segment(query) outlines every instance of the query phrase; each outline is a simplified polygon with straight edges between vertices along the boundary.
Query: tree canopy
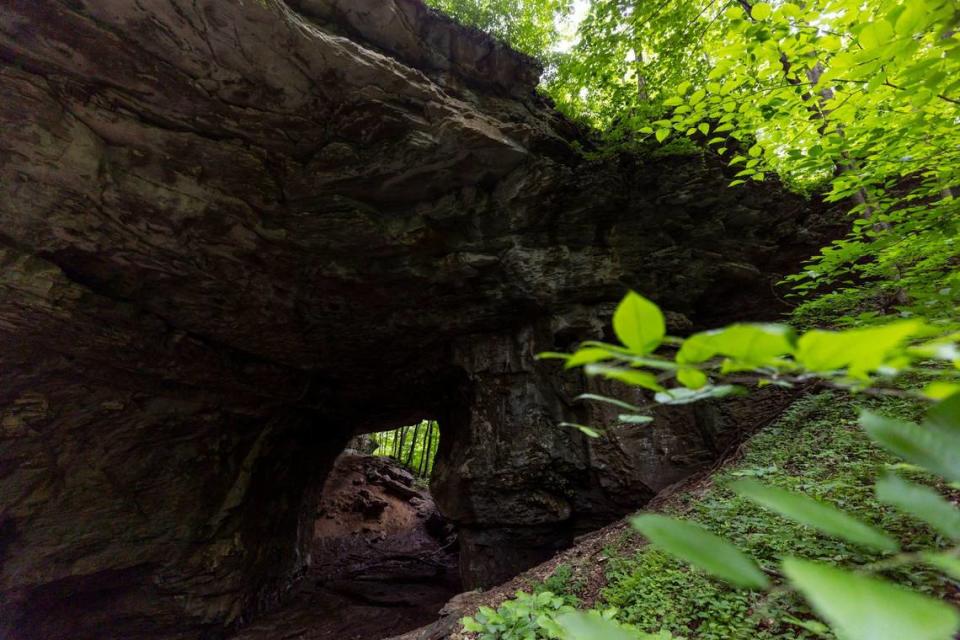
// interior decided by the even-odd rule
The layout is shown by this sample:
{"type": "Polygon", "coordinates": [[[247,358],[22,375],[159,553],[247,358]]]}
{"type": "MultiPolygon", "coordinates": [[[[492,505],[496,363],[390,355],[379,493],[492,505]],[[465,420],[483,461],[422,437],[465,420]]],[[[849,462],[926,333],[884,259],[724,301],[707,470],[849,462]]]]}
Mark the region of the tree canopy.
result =
{"type": "Polygon", "coordinates": [[[473,26],[506,42],[518,50],[542,58],[548,56],[560,37],[559,24],[563,17],[569,14],[573,0],[429,0],[428,4],[466,24],[473,26]]]}

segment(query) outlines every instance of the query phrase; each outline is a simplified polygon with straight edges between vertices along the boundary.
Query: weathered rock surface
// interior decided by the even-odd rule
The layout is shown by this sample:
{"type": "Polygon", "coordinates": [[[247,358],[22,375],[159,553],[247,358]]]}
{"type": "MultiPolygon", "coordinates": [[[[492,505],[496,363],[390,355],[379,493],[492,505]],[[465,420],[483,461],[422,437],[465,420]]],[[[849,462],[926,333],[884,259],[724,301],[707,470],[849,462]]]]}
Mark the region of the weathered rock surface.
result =
{"type": "Polygon", "coordinates": [[[0,6],[0,583],[0,636],[7,638],[215,638],[277,604],[306,569],[317,498],[331,463],[352,435],[438,417],[444,431],[433,486],[440,508],[462,528],[462,574],[468,585],[488,583],[543,557],[584,529],[646,499],[651,491],[710,460],[734,420],[688,413],[663,419],[646,432],[599,444],[553,426],[563,418],[598,418],[570,401],[583,382],[531,357],[601,333],[625,288],[634,287],[696,325],[777,312],[771,284],[809,254],[822,233],[810,204],[765,183],[729,191],[722,169],[698,157],[621,158],[588,163],[569,149],[578,132],[534,93],[536,65],[476,32],[454,26],[413,0],[155,0],[11,0],[0,6]]]}

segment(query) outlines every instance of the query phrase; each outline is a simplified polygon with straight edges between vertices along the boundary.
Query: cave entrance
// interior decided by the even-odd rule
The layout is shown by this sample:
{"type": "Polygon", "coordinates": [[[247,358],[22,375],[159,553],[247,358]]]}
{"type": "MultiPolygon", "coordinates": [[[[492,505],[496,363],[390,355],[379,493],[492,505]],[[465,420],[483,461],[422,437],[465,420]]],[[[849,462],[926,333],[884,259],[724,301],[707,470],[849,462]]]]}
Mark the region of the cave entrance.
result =
{"type": "Polygon", "coordinates": [[[456,530],[438,511],[428,487],[440,439],[439,425],[433,420],[422,420],[410,425],[354,437],[336,460],[324,484],[315,515],[309,569],[294,602],[248,628],[238,638],[260,640],[269,637],[301,637],[316,640],[379,640],[409,631],[433,622],[446,602],[463,590],[458,569],[459,556],[456,530]]]}
{"type": "Polygon", "coordinates": [[[314,529],[312,572],[321,587],[344,600],[343,606],[358,608],[355,624],[370,624],[369,634],[353,628],[351,637],[383,638],[432,622],[444,604],[461,590],[456,532],[439,512],[427,487],[440,439],[439,425],[433,420],[422,420],[417,423],[354,438],[336,462],[324,486],[314,529]]]}

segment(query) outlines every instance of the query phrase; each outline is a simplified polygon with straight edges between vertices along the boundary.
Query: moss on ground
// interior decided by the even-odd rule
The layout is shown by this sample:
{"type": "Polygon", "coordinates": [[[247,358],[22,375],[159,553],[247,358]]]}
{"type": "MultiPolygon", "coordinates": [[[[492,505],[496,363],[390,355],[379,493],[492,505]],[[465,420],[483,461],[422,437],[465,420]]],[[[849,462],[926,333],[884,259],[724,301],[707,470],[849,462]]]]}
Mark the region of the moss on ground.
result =
{"type": "MultiPolygon", "coordinates": [[[[729,482],[742,477],[755,477],[766,483],[828,501],[896,536],[907,551],[945,545],[929,528],[877,503],[874,497],[874,483],[880,473],[899,462],[872,444],[856,423],[860,407],[911,420],[918,420],[923,408],[914,402],[893,398],[853,398],[840,392],[825,392],[798,400],[773,424],[747,442],[739,459],[733,460],[706,482],[667,500],[661,511],[698,522],[750,553],[764,568],[775,571],[782,557],[790,555],[840,564],[860,564],[878,560],[880,556],[789,521],[744,499],[724,487],[729,482]]],[[[833,637],[794,593],[770,595],[736,590],[645,544],[641,536],[632,532],[606,548],[606,583],[599,592],[577,580],[578,566],[558,565],[553,575],[531,588],[534,593],[548,591],[562,595],[569,605],[590,602],[597,609],[617,608],[616,619],[650,633],[662,631],[691,640],[777,640],[833,637]]],[[[956,599],[956,589],[933,571],[915,566],[885,575],[921,591],[956,599]]],[[[901,469],[907,476],[918,472],[901,469]]]]}
{"type": "MultiPolygon", "coordinates": [[[[906,550],[936,547],[941,542],[931,530],[875,502],[873,484],[880,473],[898,461],[874,446],[856,424],[857,408],[868,404],[874,411],[916,420],[921,409],[914,403],[897,399],[853,399],[841,393],[824,393],[799,400],[776,423],[750,440],[741,459],[718,473],[702,494],[682,496],[664,511],[696,521],[747,551],[766,568],[775,570],[781,557],[791,555],[837,563],[866,563],[880,557],[785,519],[738,496],[723,487],[727,482],[746,476],[834,503],[847,511],[877,525],[898,537],[906,550]]],[[[654,548],[643,547],[633,555],[610,557],[606,583],[597,606],[619,608],[618,618],[650,632],[666,629],[677,635],[698,640],[830,638],[831,634],[818,635],[799,626],[814,620],[808,608],[793,594],[771,596],[731,589],[654,548]]],[[[948,588],[936,573],[913,566],[894,578],[923,591],[943,594],[948,588]]]]}

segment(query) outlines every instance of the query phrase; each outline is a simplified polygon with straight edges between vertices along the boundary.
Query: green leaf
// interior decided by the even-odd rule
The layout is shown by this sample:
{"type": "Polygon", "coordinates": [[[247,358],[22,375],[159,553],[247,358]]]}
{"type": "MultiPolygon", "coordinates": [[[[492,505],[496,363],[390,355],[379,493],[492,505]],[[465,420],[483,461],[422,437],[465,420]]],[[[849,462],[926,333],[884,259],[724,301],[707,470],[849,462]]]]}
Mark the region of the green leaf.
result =
{"type": "Polygon", "coordinates": [[[671,129],[665,128],[660,128],[655,132],[655,137],[657,141],[662,143],[671,133],[671,129]]]}
{"type": "Polygon", "coordinates": [[[592,364],[587,366],[585,370],[588,375],[600,375],[608,379],[616,380],[623,383],[644,388],[655,391],[662,391],[663,387],[658,381],[655,375],[649,372],[634,369],[614,367],[603,365],[592,364]]]}
{"type": "Polygon", "coordinates": [[[960,616],[954,608],[942,602],[885,581],[848,572],[840,569],[795,558],[789,558],[783,561],[783,572],[812,605],[816,612],[829,622],[845,640],[949,640],[960,627],[960,616]]]}
{"type": "Polygon", "coordinates": [[[938,429],[943,433],[960,438],[960,393],[952,395],[937,403],[928,411],[925,417],[924,424],[930,425],[938,429]]]}
{"type": "Polygon", "coordinates": [[[912,35],[918,27],[922,26],[924,15],[924,11],[919,3],[906,3],[902,12],[895,22],[894,30],[899,35],[912,35]]]}
{"type": "Polygon", "coordinates": [[[615,356],[605,349],[594,347],[580,348],[570,356],[565,363],[565,368],[571,368],[610,359],[615,356]]]}
{"type": "Polygon", "coordinates": [[[744,479],[733,482],[730,486],[736,493],[749,499],[788,518],[833,536],[867,547],[885,551],[897,551],[900,547],[895,540],[883,532],[830,505],[805,496],[767,485],[751,479],[744,479]]]}
{"type": "Polygon", "coordinates": [[[587,400],[600,402],[610,404],[619,408],[634,412],[639,412],[643,409],[634,405],[621,400],[596,394],[586,393],[575,396],[574,400],[579,401],[587,400]]]}
{"type": "Polygon", "coordinates": [[[541,352],[535,355],[535,359],[539,360],[554,359],[561,359],[566,360],[570,358],[572,354],[565,353],[559,352],[541,352]]]}
{"type": "Polygon", "coordinates": [[[876,493],[879,501],[895,507],[901,511],[927,523],[943,535],[954,540],[960,540],[960,510],[932,488],[907,481],[894,474],[887,474],[876,483],[876,493]]]}
{"type": "Polygon", "coordinates": [[[698,369],[690,367],[679,368],[676,376],[678,381],[689,389],[699,389],[708,383],[708,376],[698,369]]]}
{"type": "Polygon", "coordinates": [[[620,414],[617,419],[623,423],[638,425],[648,424],[653,422],[653,418],[649,416],[633,414],[620,414]]]}
{"type": "Polygon", "coordinates": [[[658,392],[655,396],[655,401],[661,404],[674,405],[678,405],[689,404],[703,400],[726,397],[732,395],[741,395],[744,391],[742,387],[735,385],[719,385],[713,386],[709,385],[696,390],[680,387],[658,392]]]}
{"type": "Polygon", "coordinates": [[[719,355],[730,357],[738,363],[750,368],[772,364],[781,356],[793,353],[795,336],[792,329],[784,325],[770,324],[736,324],[724,329],[695,334],[684,341],[676,357],[677,362],[683,364],[695,364],[705,362],[719,355]]]}
{"type": "Polygon", "coordinates": [[[562,422],[558,426],[573,428],[578,430],[585,435],[591,438],[599,438],[603,433],[602,431],[589,426],[576,423],[562,422]]]}
{"type": "Polygon", "coordinates": [[[760,21],[768,19],[772,13],[772,8],[770,4],[766,3],[756,3],[751,9],[751,16],[756,20],[760,21]]]}
{"type": "Polygon", "coordinates": [[[866,25],[862,30],[859,37],[860,44],[866,49],[874,49],[888,44],[894,35],[893,27],[885,20],[879,20],[866,25]]]}
{"type": "Polygon", "coordinates": [[[960,436],[938,428],[931,424],[918,425],[910,422],[889,418],[864,410],[859,417],[860,424],[871,438],[885,449],[911,463],[920,466],[953,482],[960,482],[960,436]]]}
{"type": "Polygon", "coordinates": [[[960,383],[941,381],[936,381],[928,384],[923,390],[923,394],[927,397],[936,400],[941,400],[949,397],[955,394],[960,394],[960,383]]]}
{"type": "Polygon", "coordinates": [[[663,315],[658,306],[637,293],[630,291],[621,302],[615,312],[613,319],[613,328],[619,340],[632,351],[639,355],[646,355],[652,352],[661,344],[666,333],[665,320],[663,315]]]}
{"type": "Polygon", "coordinates": [[[632,526],[638,530],[656,546],[673,555],[702,569],[715,576],[740,587],[756,589],[763,589],[769,586],[769,581],[753,560],[731,544],[698,525],[655,514],[644,514],[631,519],[632,526]]]}
{"type": "Polygon", "coordinates": [[[924,330],[924,323],[918,320],[905,320],[882,326],[838,332],[815,330],[806,333],[798,339],[796,355],[798,361],[808,370],[814,372],[827,372],[846,368],[851,376],[862,377],[880,368],[902,352],[904,341],[924,330]]]}
{"type": "Polygon", "coordinates": [[[461,618],[460,623],[464,629],[471,632],[478,632],[482,631],[484,627],[472,617],[466,617],[462,619],[461,618]]]}

